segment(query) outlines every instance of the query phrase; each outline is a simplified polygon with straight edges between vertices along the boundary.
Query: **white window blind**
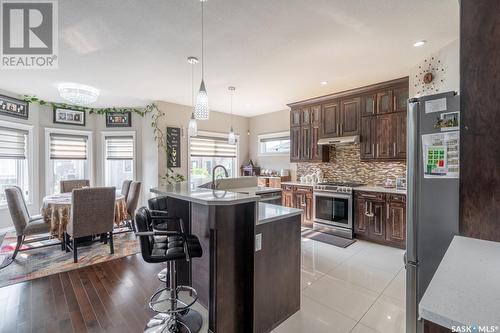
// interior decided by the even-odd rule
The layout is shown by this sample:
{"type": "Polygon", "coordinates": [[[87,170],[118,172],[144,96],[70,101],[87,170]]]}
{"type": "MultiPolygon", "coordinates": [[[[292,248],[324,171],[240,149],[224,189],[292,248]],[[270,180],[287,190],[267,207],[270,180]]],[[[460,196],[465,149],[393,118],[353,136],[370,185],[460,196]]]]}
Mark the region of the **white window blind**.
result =
{"type": "Polygon", "coordinates": [[[132,136],[105,136],[106,146],[106,160],[133,160],[134,156],[133,157],[134,151],[134,141],[132,136]]]}
{"type": "Polygon", "coordinates": [[[63,160],[87,160],[88,147],[88,137],[84,135],[78,135],[62,134],[50,133],[50,159],[63,160]]]}
{"type": "Polygon", "coordinates": [[[0,159],[26,159],[27,149],[27,143],[28,131],[17,129],[5,127],[0,127],[0,159]]]}
{"type": "Polygon", "coordinates": [[[194,157],[224,157],[237,158],[237,148],[236,144],[229,144],[226,139],[222,138],[212,137],[196,136],[198,137],[192,137],[191,140],[190,155],[194,157]]]}

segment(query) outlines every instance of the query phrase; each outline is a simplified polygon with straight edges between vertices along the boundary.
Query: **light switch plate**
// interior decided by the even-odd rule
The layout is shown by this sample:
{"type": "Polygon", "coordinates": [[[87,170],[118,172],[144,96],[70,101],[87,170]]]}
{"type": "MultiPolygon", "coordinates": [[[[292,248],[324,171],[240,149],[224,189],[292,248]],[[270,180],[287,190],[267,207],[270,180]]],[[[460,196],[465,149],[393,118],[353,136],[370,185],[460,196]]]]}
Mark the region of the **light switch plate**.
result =
{"type": "Polygon", "coordinates": [[[260,251],[262,248],[262,234],[260,233],[255,236],[255,252],[260,251]]]}

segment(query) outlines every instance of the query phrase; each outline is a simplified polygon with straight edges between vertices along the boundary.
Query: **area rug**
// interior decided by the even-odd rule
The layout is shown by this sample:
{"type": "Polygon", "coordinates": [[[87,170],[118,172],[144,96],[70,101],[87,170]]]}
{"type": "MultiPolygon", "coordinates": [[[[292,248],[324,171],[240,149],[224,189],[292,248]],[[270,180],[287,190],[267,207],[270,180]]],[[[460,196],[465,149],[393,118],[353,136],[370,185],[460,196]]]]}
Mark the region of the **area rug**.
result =
{"type": "MultiPolygon", "coordinates": [[[[23,245],[22,250],[29,250],[19,252],[15,260],[8,266],[0,270],[0,287],[34,279],[99,263],[135,254],[140,252],[139,242],[133,233],[127,232],[114,235],[114,254],[109,254],[109,244],[104,244],[98,241],[90,243],[86,245],[78,247],[78,263],[73,263],[73,253],[62,251],[58,240],[54,239],[23,245]],[[32,248],[37,246],[50,244],[50,242],[57,245],[40,248],[32,248]]],[[[12,254],[16,245],[16,237],[15,232],[8,232],[5,236],[0,246],[0,262],[3,258],[12,254]]]]}
{"type": "Polygon", "coordinates": [[[349,239],[316,231],[309,229],[302,229],[302,237],[314,240],[321,242],[339,247],[344,248],[348,247],[356,241],[355,239],[349,239]]]}

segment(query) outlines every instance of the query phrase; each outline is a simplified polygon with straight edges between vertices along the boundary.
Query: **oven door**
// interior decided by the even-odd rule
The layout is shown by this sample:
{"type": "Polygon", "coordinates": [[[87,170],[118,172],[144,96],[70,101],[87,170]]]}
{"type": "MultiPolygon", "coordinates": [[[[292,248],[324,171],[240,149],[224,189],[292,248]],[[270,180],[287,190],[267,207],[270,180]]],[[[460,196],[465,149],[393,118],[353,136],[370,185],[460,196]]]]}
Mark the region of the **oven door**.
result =
{"type": "Polygon", "coordinates": [[[352,196],[344,194],[322,192],[314,193],[314,221],[326,224],[352,229],[352,196]]]}

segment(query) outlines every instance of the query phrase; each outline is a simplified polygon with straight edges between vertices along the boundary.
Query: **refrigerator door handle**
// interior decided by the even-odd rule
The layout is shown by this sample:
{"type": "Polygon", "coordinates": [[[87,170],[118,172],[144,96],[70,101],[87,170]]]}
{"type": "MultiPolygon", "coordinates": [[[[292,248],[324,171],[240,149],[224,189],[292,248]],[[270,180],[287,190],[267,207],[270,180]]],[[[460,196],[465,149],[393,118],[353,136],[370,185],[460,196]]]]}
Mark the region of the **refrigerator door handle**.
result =
{"type": "Polygon", "coordinates": [[[417,99],[410,99],[408,104],[407,139],[407,209],[406,213],[407,223],[406,235],[407,239],[406,249],[407,261],[411,262],[415,262],[418,260],[417,255],[417,223],[418,219],[417,212],[417,200],[416,196],[417,192],[417,180],[419,176],[419,161],[419,139],[418,128],[419,124],[418,109],[419,104],[417,99]]]}

